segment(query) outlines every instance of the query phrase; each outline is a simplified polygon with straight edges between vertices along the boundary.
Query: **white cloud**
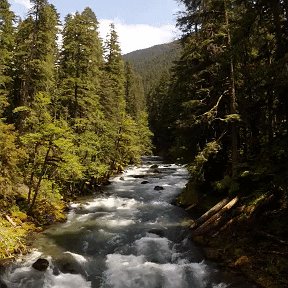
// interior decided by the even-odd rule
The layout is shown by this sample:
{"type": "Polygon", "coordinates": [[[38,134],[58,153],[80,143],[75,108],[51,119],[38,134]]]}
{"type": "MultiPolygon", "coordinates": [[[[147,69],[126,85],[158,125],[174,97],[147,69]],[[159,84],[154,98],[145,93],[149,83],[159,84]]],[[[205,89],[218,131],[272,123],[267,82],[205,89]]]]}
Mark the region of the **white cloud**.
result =
{"type": "Polygon", "coordinates": [[[118,19],[111,20],[107,19],[103,19],[98,22],[100,22],[100,34],[103,39],[105,39],[108,32],[110,23],[114,23],[118,35],[121,48],[123,54],[129,53],[129,52],[150,47],[154,45],[170,42],[174,40],[177,36],[176,28],[172,25],[154,26],[146,24],[127,24],[123,22],[118,19]]]}
{"type": "Polygon", "coordinates": [[[33,6],[32,5],[29,0],[13,0],[14,2],[23,6],[27,9],[29,9],[33,6]]]}

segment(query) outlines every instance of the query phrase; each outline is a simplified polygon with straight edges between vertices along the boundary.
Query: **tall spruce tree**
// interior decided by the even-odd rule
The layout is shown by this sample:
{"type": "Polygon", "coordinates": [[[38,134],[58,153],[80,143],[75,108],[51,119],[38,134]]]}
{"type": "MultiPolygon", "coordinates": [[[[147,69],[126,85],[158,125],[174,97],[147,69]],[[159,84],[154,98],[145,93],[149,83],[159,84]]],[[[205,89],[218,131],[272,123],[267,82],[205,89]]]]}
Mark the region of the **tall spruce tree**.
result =
{"type": "Polygon", "coordinates": [[[108,167],[105,163],[104,137],[105,123],[99,99],[101,74],[104,62],[103,56],[102,45],[99,36],[97,19],[91,8],[87,8],[81,13],[78,12],[74,15],[68,15],[65,20],[65,24],[63,32],[63,45],[60,57],[59,78],[59,84],[60,90],[59,99],[61,109],[59,113],[63,116],[66,112],[66,116],[76,135],[77,154],[86,168],[85,172],[85,176],[81,186],[87,181],[96,180],[104,176],[107,171],[108,167]]]}
{"type": "Polygon", "coordinates": [[[9,89],[11,89],[11,77],[10,73],[11,69],[11,65],[12,53],[14,45],[14,36],[15,29],[13,26],[13,22],[15,19],[14,13],[10,10],[10,6],[8,1],[4,0],[0,2],[0,119],[3,115],[4,110],[8,103],[7,96],[9,93],[9,89]]]}
{"type": "Polygon", "coordinates": [[[14,34],[15,30],[13,23],[15,19],[15,15],[10,9],[8,1],[4,0],[0,2],[0,195],[3,197],[10,197],[15,187],[15,183],[18,183],[19,173],[18,164],[24,154],[22,150],[17,147],[17,133],[16,133],[13,125],[6,123],[5,111],[8,106],[8,101],[7,97],[9,94],[11,87],[12,53],[14,45],[14,34]]]}
{"type": "MultiPolygon", "coordinates": [[[[58,30],[58,15],[54,7],[45,0],[33,0],[33,6],[29,12],[28,18],[19,24],[18,31],[16,37],[16,42],[15,55],[13,60],[15,66],[13,78],[13,96],[11,100],[12,107],[15,108],[20,106],[27,107],[31,106],[37,93],[46,93],[50,95],[54,94],[56,86],[55,87],[56,73],[55,66],[57,54],[57,46],[56,42],[58,30]]],[[[23,107],[22,112],[18,109],[18,119],[16,123],[21,132],[25,123],[25,119],[27,113],[23,107]]]]}
{"type": "Polygon", "coordinates": [[[143,84],[141,77],[134,71],[130,63],[126,61],[125,66],[125,93],[126,107],[126,111],[133,119],[137,119],[141,112],[145,110],[146,106],[145,99],[143,84]]]}
{"type": "MultiPolygon", "coordinates": [[[[121,55],[121,51],[118,40],[118,36],[114,26],[112,23],[105,47],[105,64],[102,85],[102,91],[101,102],[105,115],[109,121],[107,124],[107,128],[108,136],[107,141],[109,148],[109,158],[111,170],[121,170],[124,165],[135,162],[140,160],[141,153],[145,152],[139,145],[140,141],[139,128],[136,120],[132,118],[136,116],[131,109],[133,100],[128,98],[133,96],[127,94],[127,87],[129,91],[127,84],[128,76],[125,80],[125,65],[121,55]],[[128,114],[127,107],[131,114],[131,115],[128,114]]],[[[139,123],[147,125],[145,122],[145,115],[143,114],[139,123]]]]}

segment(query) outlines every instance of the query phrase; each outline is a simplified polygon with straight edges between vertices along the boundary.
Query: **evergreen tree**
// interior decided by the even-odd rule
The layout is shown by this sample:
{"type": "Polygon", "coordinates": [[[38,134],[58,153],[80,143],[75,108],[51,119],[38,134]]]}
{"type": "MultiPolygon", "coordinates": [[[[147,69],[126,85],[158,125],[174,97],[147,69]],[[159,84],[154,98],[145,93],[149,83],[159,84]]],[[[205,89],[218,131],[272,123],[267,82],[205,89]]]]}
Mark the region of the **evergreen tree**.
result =
{"type": "Polygon", "coordinates": [[[125,93],[126,107],[126,111],[133,119],[137,119],[141,112],[145,110],[146,105],[145,100],[144,90],[142,80],[140,76],[136,74],[129,62],[125,62],[125,93]]]}
{"type": "MultiPolygon", "coordinates": [[[[137,105],[143,100],[139,99],[135,100],[140,102],[132,104],[134,95],[130,93],[128,80],[133,86],[131,77],[129,78],[128,74],[125,80],[125,66],[121,54],[121,50],[118,41],[118,36],[112,23],[111,25],[111,29],[106,42],[105,51],[106,62],[105,64],[102,85],[102,96],[101,101],[105,115],[109,121],[107,124],[107,129],[108,135],[106,143],[108,144],[108,150],[110,151],[108,159],[109,159],[111,170],[121,170],[124,165],[140,160],[141,153],[145,151],[138,148],[139,139],[137,120],[131,117],[137,117],[133,109],[132,105],[137,105]],[[130,111],[131,115],[128,115],[127,111],[130,111]],[[125,102],[127,98],[128,103],[125,102]]],[[[142,117],[142,124],[144,123],[142,117]]]]}
{"type": "Polygon", "coordinates": [[[99,99],[101,74],[104,62],[103,57],[102,44],[99,37],[98,28],[98,22],[96,16],[90,8],[86,8],[81,14],[77,12],[74,16],[68,15],[65,20],[65,24],[63,34],[63,45],[60,59],[59,78],[60,95],[59,100],[61,104],[60,115],[68,114],[66,116],[73,129],[76,134],[76,143],[79,156],[86,169],[83,183],[103,177],[107,171],[108,167],[105,163],[104,143],[104,138],[103,134],[105,125],[99,99]]]}
{"type": "Polygon", "coordinates": [[[15,16],[11,10],[8,1],[4,0],[0,2],[0,119],[3,115],[4,109],[8,106],[7,100],[7,96],[11,85],[10,68],[13,48],[14,46],[14,30],[13,23],[15,16]]]}
{"type": "Polygon", "coordinates": [[[101,102],[105,112],[106,117],[115,121],[116,122],[121,122],[121,120],[125,115],[125,81],[124,62],[121,55],[121,50],[119,45],[117,32],[116,32],[114,24],[111,24],[110,31],[105,44],[105,59],[106,61],[104,69],[104,74],[103,81],[102,85],[103,89],[101,102]]]}
{"type": "MultiPolygon", "coordinates": [[[[57,46],[56,42],[58,30],[57,26],[59,21],[55,8],[46,1],[42,0],[35,0],[29,14],[28,18],[19,24],[18,31],[16,37],[16,42],[15,55],[13,60],[15,66],[13,80],[14,90],[12,100],[12,108],[20,106],[30,107],[32,104],[37,93],[48,93],[53,96],[55,89],[55,85],[56,75],[55,66],[57,54],[57,46]]],[[[25,112],[23,108],[23,113],[18,113],[18,118],[17,125],[21,131],[25,121],[25,112]]]]}
{"type": "Polygon", "coordinates": [[[14,30],[13,23],[15,19],[15,16],[11,10],[8,1],[4,0],[0,2],[0,198],[7,197],[11,197],[12,192],[15,190],[15,184],[19,182],[20,172],[19,174],[18,164],[24,155],[24,151],[17,146],[17,133],[12,125],[6,124],[5,114],[8,104],[7,95],[8,97],[11,87],[11,61],[14,44],[14,30]]]}

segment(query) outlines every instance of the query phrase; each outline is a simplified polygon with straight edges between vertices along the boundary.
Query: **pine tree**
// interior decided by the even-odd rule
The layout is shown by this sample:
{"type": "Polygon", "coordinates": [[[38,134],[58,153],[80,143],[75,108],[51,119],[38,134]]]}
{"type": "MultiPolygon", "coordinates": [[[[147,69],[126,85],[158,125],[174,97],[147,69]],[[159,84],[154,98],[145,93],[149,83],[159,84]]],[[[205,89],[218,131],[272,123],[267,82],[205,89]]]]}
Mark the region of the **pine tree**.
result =
{"type": "Polygon", "coordinates": [[[126,111],[132,118],[136,120],[142,111],[144,111],[146,106],[145,99],[144,90],[142,80],[140,76],[136,74],[129,62],[125,62],[125,93],[126,107],[126,111]]]}
{"type": "Polygon", "coordinates": [[[11,71],[12,61],[11,61],[14,44],[14,28],[13,24],[15,19],[15,16],[11,10],[8,1],[2,0],[0,3],[0,195],[3,197],[10,197],[15,188],[15,184],[19,182],[19,168],[18,166],[24,155],[24,151],[17,146],[17,132],[15,132],[14,126],[6,123],[5,111],[8,106],[8,101],[7,97],[9,94],[11,87],[11,71]]]}
{"type": "Polygon", "coordinates": [[[85,167],[85,180],[81,185],[88,181],[94,181],[104,176],[108,169],[103,159],[105,159],[105,144],[103,133],[105,129],[105,123],[102,110],[99,102],[100,84],[101,77],[104,61],[103,57],[102,44],[99,37],[98,28],[98,22],[96,16],[90,8],[86,8],[81,14],[77,12],[74,16],[68,15],[65,20],[65,24],[63,34],[63,45],[60,57],[59,77],[60,97],[59,95],[60,111],[61,116],[65,114],[76,135],[77,153],[85,167]]]}
{"type": "MultiPolygon", "coordinates": [[[[32,9],[29,12],[29,17],[19,24],[18,31],[16,37],[16,46],[14,59],[13,59],[15,66],[13,78],[13,99],[11,100],[12,108],[20,106],[30,107],[37,93],[46,93],[53,95],[55,91],[55,85],[56,75],[55,66],[57,54],[57,46],[56,42],[58,30],[58,15],[54,7],[43,0],[34,0],[32,9]]],[[[17,126],[21,131],[25,121],[25,108],[22,113],[18,113],[17,126]]]]}
{"type": "Polygon", "coordinates": [[[11,10],[8,1],[4,0],[0,2],[0,119],[3,115],[4,109],[8,106],[7,97],[11,84],[10,66],[11,64],[12,53],[14,45],[14,29],[13,24],[15,16],[11,10]]]}
{"type": "MultiPolygon", "coordinates": [[[[121,50],[118,41],[118,36],[113,24],[111,24],[111,29],[106,42],[105,51],[106,62],[105,64],[102,85],[102,93],[101,102],[104,113],[108,120],[106,129],[107,133],[107,142],[110,152],[108,155],[111,170],[121,170],[123,166],[131,163],[138,162],[142,153],[150,149],[147,147],[139,146],[140,140],[138,131],[145,121],[145,115],[140,113],[145,111],[140,111],[143,99],[143,94],[135,95],[142,90],[132,92],[132,88],[136,83],[137,79],[126,73],[125,79],[125,66],[121,54],[121,50]],[[138,99],[133,97],[139,97],[138,99]]],[[[146,135],[150,138],[149,130],[146,125],[146,135]]],[[[143,135],[145,135],[143,130],[145,126],[142,126],[143,135]]],[[[146,141],[148,144],[149,140],[146,141]]]]}
{"type": "Polygon", "coordinates": [[[93,112],[99,111],[99,100],[100,70],[103,64],[102,49],[102,45],[99,38],[97,18],[90,8],[86,8],[81,14],[77,12],[74,16],[68,15],[65,20],[65,24],[63,34],[63,44],[60,62],[60,73],[61,103],[68,109],[69,117],[73,119],[80,118],[90,117],[93,112]]]}
{"type": "Polygon", "coordinates": [[[103,88],[103,94],[101,99],[101,103],[104,108],[104,110],[106,117],[113,120],[117,122],[121,122],[121,118],[125,117],[125,81],[124,62],[121,55],[121,50],[119,45],[117,32],[116,32],[114,24],[111,24],[110,31],[105,44],[105,59],[106,61],[104,69],[104,74],[102,86],[103,88]]]}

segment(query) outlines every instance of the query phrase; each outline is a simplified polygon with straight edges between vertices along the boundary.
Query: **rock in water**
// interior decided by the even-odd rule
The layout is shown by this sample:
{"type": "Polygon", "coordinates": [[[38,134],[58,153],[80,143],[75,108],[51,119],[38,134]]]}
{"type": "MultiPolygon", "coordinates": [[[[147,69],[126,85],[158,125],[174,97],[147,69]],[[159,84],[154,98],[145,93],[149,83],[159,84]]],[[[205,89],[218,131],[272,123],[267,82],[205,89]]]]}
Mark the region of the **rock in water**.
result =
{"type": "Polygon", "coordinates": [[[148,230],[148,233],[154,234],[160,237],[164,237],[164,231],[160,229],[155,228],[151,228],[153,229],[148,230]]]}
{"type": "Polygon", "coordinates": [[[151,169],[155,169],[159,168],[159,166],[155,164],[156,165],[153,165],[149,168],[151,169]]]}
{"type": "Polygon", "coordinates": [[[156,186],[155,185],[154,190],[158,191],[163,190],[165,189],[161,186],[156,186]]]}
{"type": "Polygon", "coordinates": [[[3,282],[0,278],[0,288],[8,288],[8,287],[5,282],[3,282]]]}
{"type": "Polygon", "coordinates": [[[34,263],[33,263],[32,267],[37,270],[40,271],[46,271],[49,266],[49,263],[47,259],[40,258],[34,263]]]}
{"type": "Polygon", "coordinates": [[[145,181],[141,182],[141,184],[148,184],[150,182],[148,181],[145,181]]]}

